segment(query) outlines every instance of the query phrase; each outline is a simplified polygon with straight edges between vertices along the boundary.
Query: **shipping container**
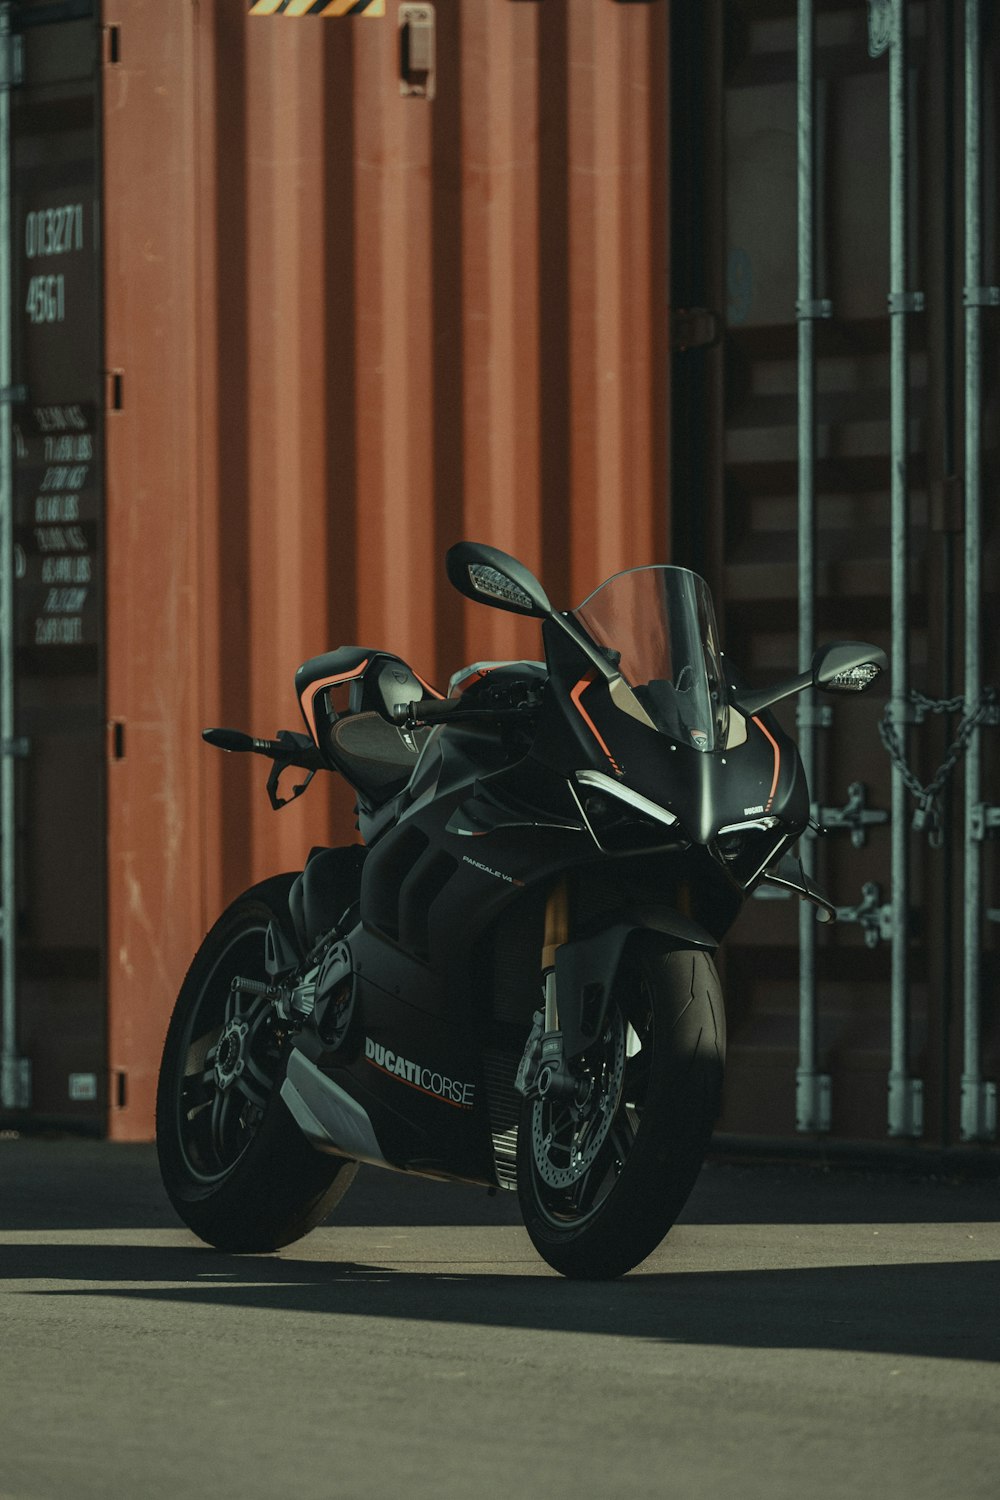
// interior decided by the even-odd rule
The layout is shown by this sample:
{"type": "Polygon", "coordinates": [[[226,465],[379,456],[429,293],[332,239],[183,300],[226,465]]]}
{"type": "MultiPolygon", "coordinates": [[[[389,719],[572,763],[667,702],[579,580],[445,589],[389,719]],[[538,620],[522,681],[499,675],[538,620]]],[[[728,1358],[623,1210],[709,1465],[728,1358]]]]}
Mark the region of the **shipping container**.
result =
{"type": "Polygon", "coordinates": [[[1000,299],[995,182],[1000,41],[994,6],[719,0],[675,9],[673,111],[693,128],[674,137],[673,292],[679,303],[707,308],[715,341],[679,356],[674,373],[673,474],[692,475],[705,504],[686,508],[674,484],[676,558],[705,571],[722,603],[721,629],[744,668],[762,680],[801,656],[811,639],[872,638],[892,657],[888,694],[830,708],[803,701],[782,717],[813,745],[811,792],[826,837],[804,841],[843,918],[827,935],[805,932],[791,902],[747,909],[727,951],[726,984],[732,1040],[724,1131],[943,1144],[996,1140],[996,1075],[1000,1059],[996,861],[998,622],[998,343],[1000,299]],[[878,729],[888,708],[899,754],[890,758],[878,729]]]}
{"type": "MultiPolygon", "coordinates": [[[[484,2],[368,7],[368,15],[254,14],[235,1],[38,6],[46,58],[75,25],[100,51],[87,86],[100,99],[98,211],[104,269],[99,433],[105,476],[101,562],[107,580],[106,614],[93,657],[107,732],[93,745],[93,829],[52,808],[47,813],[88,863],[88,900],[106,903],[106,940],[92,949],[96,993],[106,1002],[107,1066],[87,1116],[117,1138],[147,1137],[168,1010],[195,945],[223,903],[256,878],[301,866],[312,844],[353,836],[350,801],[340,787],[312,791],[276,817],[253,769],[200,744],[201,727],[221,722],[268,733],[295,724],[294,670],[308,656],[353,640],[402,653],[431,682],[473,659],[538,653],[537,629],[524,621],[469,607],[445,583],[444,551],[464,535],[512,550],[537,570],[560,602],[578,601],[609,573],[668,551],[667,5],[484,2]],[[431,64],[425,71],[407,30],[429,28],[431,64]]],[[[21,1008],[20,1050],[37,1061],[30,1110],[65,1118],[72,1041],[49,1043],[21,1008]]],[[[51,1036],[69,1003],[54,987],[40,1026],[51,1036]]],[[[73,885],[53,876],[53,907],[71,902],[73,885]]],[[[34,87],[34,52],[26,56],[25,98],[34,87]]],[[[88,1018],[98,1048],[105,1011],[88,1018]]]]}
{"type": "Polygon", "coordinates": [[[0,107],[4,112],[5,311],[9,336],[4,376],[4,584],[14,592],[2,640],[4,693],[2,858],[4,869],[3,1105],[41,1108],[75,1124],[104,1122],[107,1106],[105,695],[102,306],[98,31],[85,6],[63,7],[58,25],[46,25],[54,6],[21,5],[0,34],[6,80],[0,107]]]}
{"type": "Polygon", "coordinates": [[[794,903],[751,901],[725,960],[731,1047],[724,1132],[761,1138],[945,1144],[994,1140],[998,1054],[995,847],[996,719],[987,689],[997,681],[997,292],[995,195],[968,214],[969,114],[980,123],[982,182],[995,179],[998,49],[991,6],[978,6],[972,57],[963,8],[910,0],[903,44],[886,29],[894,7],[832,0],[460,0],[280,6],[269,0],[38,0],[12,11],[20,80],[10,89],[16,700],[7,778],[15,794],[16,1012],[6,1006],[4,1119],[67,1122],[121,1139],[149,1137],[161,1037],[189,957],[223,903],[257,878],[301,866],[311,846],[353,836],[351,799],[332,779],[275,816],[256,768],[201,745],[202,726],[298,727],[291,677],[304,658],[348,641],[390,647],[438,686],[468,660],[538,654],[534,624],[466,605],[444,580],[443,551],[465,535],[520,556],[567,607],[620,567],[674,559],[710,578],[731,656],[759,681],[797,664],[804,630],[899,644],[891,684],[910,777],[928,786],[973,706],[980,718],[941,783],[939,843],[908,827],[915,801],[877,733],[887,695],[784,715],[810,747],[817,820],[832,829],[809,855],[846,919],[828,936],[804,926],[794,903]],[[971,608],[983,647],[976,684],[967,677],[971,608]],[[983,245],[970,307],[966,250],[983,245]],[[981,347],[979,395],[969,373],[971,347],[981,347]],[[966,542],[978,535],[979,596],[966,542]]]}

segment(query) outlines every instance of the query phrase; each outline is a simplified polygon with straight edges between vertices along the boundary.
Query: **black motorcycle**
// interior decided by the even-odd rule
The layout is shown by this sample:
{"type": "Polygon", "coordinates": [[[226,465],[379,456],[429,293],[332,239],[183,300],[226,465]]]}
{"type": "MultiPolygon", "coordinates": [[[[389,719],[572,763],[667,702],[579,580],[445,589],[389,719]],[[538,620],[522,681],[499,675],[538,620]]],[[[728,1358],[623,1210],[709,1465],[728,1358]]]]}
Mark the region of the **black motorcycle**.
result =
{"type": "Polygon", "coordinates": [[[804,688],[862,691],[887,663],[877,646],[840,642],[819,649],[809,670],[766,690],[750,688],[720,651],[710,591],[698,576],[680,567],[644,567],[614,575],[574,611],[556,612],[529,571],[504,552],[462,542],[447,553],[448,578],[469,599],[541,620],[546,661],[481,662],[458,673],[442,698],[391,652],[346,646],[307,661],[295,675],[306,731],[262,741],[233,730],[205,730],[209,744],[270,757],[269,798],[280,808],[285,771],[304,770],[290,796],[302,794],[316,770],[339,771],[355,789],[360,842],[313,850],[303,871],[267,879],[234,901],[207,935],[183,983],[166,1039],[157,1103],[157,1143],[165,1188],[182,1219],[206,1242],[232,1252],[271,1251],[298,1238],[329,1215],[363,1161],[414,1174],[516,1191],[529,1237],[548,1264],[569,1277],[616,1278],[650,1255],[674,1221],[695,1182],[721,1104],[726,1014],[712,955],[749,893],[763,880],[780,883],[834,915],[789,850],[809,823],[809,796],[796,748],[767,709],[804,688]]]}

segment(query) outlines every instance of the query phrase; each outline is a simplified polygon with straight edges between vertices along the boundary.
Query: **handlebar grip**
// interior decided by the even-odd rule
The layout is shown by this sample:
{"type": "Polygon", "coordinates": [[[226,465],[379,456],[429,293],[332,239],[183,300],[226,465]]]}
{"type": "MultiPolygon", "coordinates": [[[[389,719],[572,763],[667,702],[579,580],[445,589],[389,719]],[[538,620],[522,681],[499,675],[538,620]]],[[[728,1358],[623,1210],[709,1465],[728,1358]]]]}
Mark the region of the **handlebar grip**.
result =
{"type": "Polygon", "coordinates": [[[255,753],[307,769],[320,769],[325,764],[316,748],[302,736],[298,741],[290,734],[280,739],[261,739],[239,730],[222,728],[203,729],[202,738],[211,745],[228,752],[255,753]]]}
{"type": "Polygon", "coordinates": [[[224,728],[211,728],[203,730],[202,735],[203,740],[215,747],[231,752],[250,752],[257,748],[253,737],[242,731],[224,728]]]}
{"type": "Polygon", "coordinates": [[[395,722],[400,725],[413,724],[430,724],[446,720],[462,708],[462,699],[428,699],[414,701],[408,704],[398,704],[393,707],[392,716],[395,722]]]}

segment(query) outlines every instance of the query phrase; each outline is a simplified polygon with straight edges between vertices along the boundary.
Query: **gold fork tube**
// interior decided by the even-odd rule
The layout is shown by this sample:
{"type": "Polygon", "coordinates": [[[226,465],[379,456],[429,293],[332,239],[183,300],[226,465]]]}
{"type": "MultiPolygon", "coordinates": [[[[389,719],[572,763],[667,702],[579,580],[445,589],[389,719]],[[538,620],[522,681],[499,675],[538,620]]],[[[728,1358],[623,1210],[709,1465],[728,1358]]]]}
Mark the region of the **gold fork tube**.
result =
{"type": "Polygon", "coordinates": [[[546,906],[544,936],[542,954],[542,965],[545,999],[545,1029],[546,1033],[558,1030],[558,1018],[554,972],[556,949],[569,939],[569,906],[568,889],[565,880],[559,880],[549,894],[546,906]]]}

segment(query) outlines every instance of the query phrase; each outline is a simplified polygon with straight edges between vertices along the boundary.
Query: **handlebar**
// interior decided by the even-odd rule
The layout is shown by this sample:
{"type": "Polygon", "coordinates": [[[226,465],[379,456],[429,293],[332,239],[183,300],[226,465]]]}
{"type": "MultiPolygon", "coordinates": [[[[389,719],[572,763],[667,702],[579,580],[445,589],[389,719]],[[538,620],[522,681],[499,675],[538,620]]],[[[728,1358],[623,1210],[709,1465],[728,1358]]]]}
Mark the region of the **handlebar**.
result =
{"type": "Polygon", "coordinates": [[[446,720],[462,710],[463,704],[460,698],[435,699],[435,698],[394,705],[392,712],[393,721],[400,726],[411,726],[437,723],[446,720]]]}
{"type": "Polygon", "coordinates": [[[282,731],[278,739],[259,739],[239,730],[224,728],[209,728],[202,731],[202,737],[208,744],[231,753],[256,753],[289,766],[293,766],[312,771],[325,768],[325,763],[319,751],[307,737],[290,731],[282,731]]]}
{"type": "Polygon", "coordinates": [[[468,724],[494,724],[504,721],[523,720],[533,712],[530,707],[516,706],[468,707],[461,698],[443,699],[418,700],[410,703],[395,705],[392,710],[392,720],[400,727],[413,728],[453,721],[468,724]]]}

